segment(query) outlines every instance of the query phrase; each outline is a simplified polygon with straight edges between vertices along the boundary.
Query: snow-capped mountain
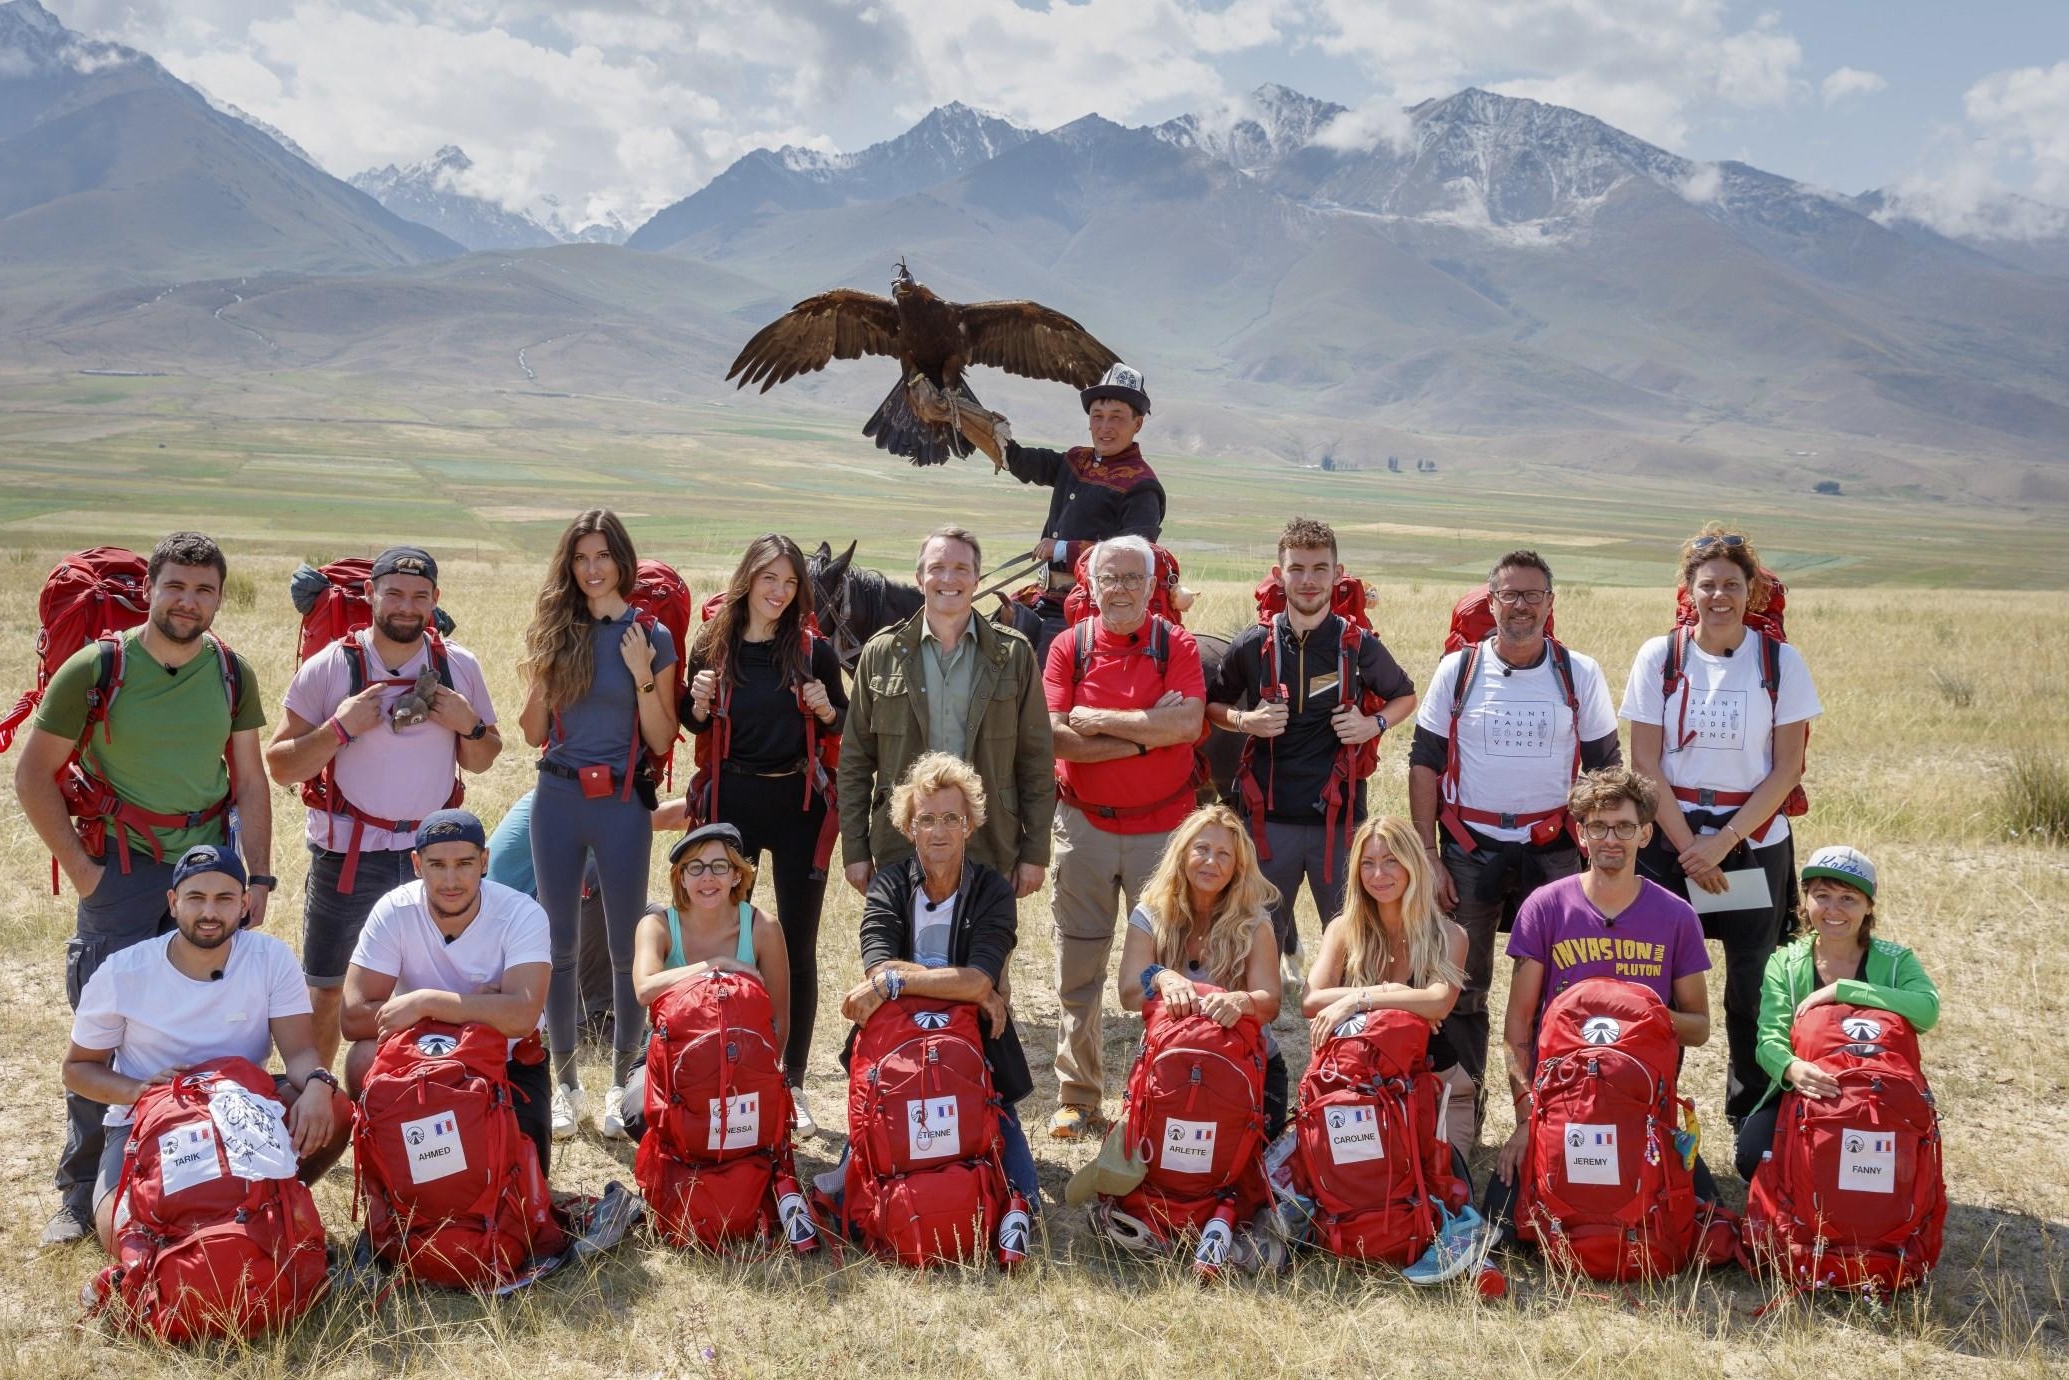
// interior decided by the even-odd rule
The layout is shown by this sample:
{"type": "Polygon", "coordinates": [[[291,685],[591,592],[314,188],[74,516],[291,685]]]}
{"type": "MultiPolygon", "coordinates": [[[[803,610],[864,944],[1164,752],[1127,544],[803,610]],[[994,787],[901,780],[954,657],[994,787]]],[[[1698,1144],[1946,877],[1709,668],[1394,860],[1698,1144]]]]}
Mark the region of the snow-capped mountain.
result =
{"type": "Polygon", "coordinates": [[[1194,149],[1245,172],[1268,170],[1314,145],[1325,129],[1348,112],[1343,106],[1309,97],[1278,84],[1265,84],[1248,95],[1213,110],[1181,116],[1153,128],[1157,137],[1182,148],[1194,149]]]}
{"type": "Polygon", "coordinates": [[[1941,235],[1998,260],[2030,271],[2069,277],[2069,209],[2010,192],[1960,202],[1932,189],[1897,187],[1870,191],[1854,199],[1857,205],[1877,222],[1910,237],[1924,232],[1941,235]]]}
{"type": "Polygon", "coordinates": [[[741,158],[700,190],[656,214],[626,241],[629,247],[660,251],[713,227],[737,228],[764,214],[893,198],[930,187],[969,171],[1032,137],[1033,132],[958,102],[934,109],[906,133],[854,153],[834,154],[794,146],[757,150],[741,158]]]}
{"type": "Polygon", "coordinates": [[[463,190],[473,163],[458,146],[446,145],[425,160],[403,167],[392,164],[352,176],[350,183],[402,218],[429,227],[472,250],[539,248],[558,243],[561,237],[529,215],[508,210],[495,202],[463,190]]]}
{"type": "Polygon", "coordinates": [[[205,89],[197,87],[197,91],[218,111],[242,122],[271,138],[282,147],[311,166],[321,170],[323,165],[294,139],[276,126],[230,102],[221,99],[205,89]]]}

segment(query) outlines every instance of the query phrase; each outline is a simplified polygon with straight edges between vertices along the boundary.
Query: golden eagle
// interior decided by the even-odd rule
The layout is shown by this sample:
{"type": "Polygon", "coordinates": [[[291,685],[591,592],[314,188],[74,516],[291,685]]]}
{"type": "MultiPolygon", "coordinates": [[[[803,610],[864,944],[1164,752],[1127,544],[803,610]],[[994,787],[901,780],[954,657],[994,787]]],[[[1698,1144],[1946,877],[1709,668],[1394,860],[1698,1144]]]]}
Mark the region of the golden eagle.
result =
{"type": "Polygon", "coordinates": [[[950,456],[967,456],[973,448],[954,421],[955,405],[982,408],[965,380],[968,365],[988,365],[1030,378],[1057,381],[1080,389],[1094,385],[1119,357],[1071,318],[1029,300],[1005,300],[964,304],[946,301],[914,279],[901,258],[889,299],[853,289],[837,289],[806,299],[757,333],[744,347],[726,375],[741,388],[759,382],[762,391],[796,376],[824,368],[831,360],[882,354],[900,359],[901,375],[862,431],[881,448],[923,465],[944,463],[950,456]],[[951,413],[947,420],[925,420],[914,411],[907,384],[922,376],[939,390],[951,413]]]}

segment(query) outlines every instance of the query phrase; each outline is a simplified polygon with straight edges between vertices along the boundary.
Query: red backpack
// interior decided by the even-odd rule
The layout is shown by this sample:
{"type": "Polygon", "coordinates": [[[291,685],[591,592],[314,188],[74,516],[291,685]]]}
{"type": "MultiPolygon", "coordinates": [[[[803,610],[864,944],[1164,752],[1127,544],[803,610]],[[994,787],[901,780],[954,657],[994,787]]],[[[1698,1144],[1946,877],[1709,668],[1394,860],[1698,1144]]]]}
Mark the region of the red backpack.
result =
{"type": "Polygon", "coordinates": [[[311,1191],[298,1178],[242,1178],[216,1131],[209,1100],[228,1084],[245,1090],[280,1115],[274,1078],[246,1059],[231,1057],[146,1087],[135,1104],[117,1200],[128,1196],[129,1218],[118,1234],[115,1262],[102,1271],[93,1288],[103,1301],[119,1301],[128,1323],[173,1344],[216,1338],[248,1339],[297,1318],[322,1298],[328,1286],[326,1237],[311,1191]]]}
{"type": "Polygon", "coordinates": [[[1451,1147],[1438,1134],[1439,1080],[1427,1067],[1429,1022],[1404,1011],[1384,1010],[1350,1016],[1315,1048],[1299,1090],[1292,1175],[1296,1191],[1316,1202],[1311,1240],[1338,1256],[1408,1266],[1423,1254],[1443,1223],[1436,1205],[1455,1211],[1469,1201],[1470,1187],[1453,1174],[1451,1147]]]}
{"type": "Polygon", "coordinates": [[[861,1027],[851,1050],[848,1112],[851,1150],[841,1211],[845,1231],[859,1235],[878,1254],[908,1266],[981,1260],[992,1245],[1006,1212],[1009,1194],[1000,1156],[999,1104],[983,1050],[979,1008],[972,1004],[911,997],[884,1002],[861,1027]]]}
{"type": "MultiPolygon", "coordinates": [[[[364,591],[373,563],[365,558],[346,558],[318,569],[304,564],[290,578],[292,604],[302,616],[297,653],[297,666],[333,645],[343,644],[348,674],[347,696],[356,695],[372,684],[401,687],[415,684],[417,677],[392,677],[379,673],[366,641],[358,635],[371,626],[372,609],[364,591]]],[[[335,755],[318,774],[298,784],[300,798],[307,807],[353,821],[336,889],[342,894],[353,894],[364,831],[369,826],[397,834],[413,834],[421,819],[386,819],[361,810],[345,796],[337,780],[335,755]]],[[[425,630],[429,664],[442,687],[455,688],[443,636],[455,626],[442,608],[434,610],[434,626],[425,630]]],[[[465,785],[456,766],[452,788],[440,808],[455,808],[465,800],[465,785]]],[[[330,848],[335,840],[327,835],[324,846],[330,848]]]]}
{"type": "Polygon", "coordinates": [[[1816,1063],[1839,1080],[1839,1096],[1812,1101],[1791,1090],[1782,1094],[1772,1150],[1753,1177],[1747,1200],[1742,1257],[1751,1266],[1771,1266],[1802,1292],[1826,1288],[1886,1294],[1923,1280],[1939,1260],[1947,1209],[1938,1118],[1934,1098],[1921,1072],[1918,1038],[1909,1023],[1891,1011],[1826,1002],[1795,1021],[1790,1038],[1797,1057],[1816,1063]]]}
{"type": "Polygon", "coordinates": [[[1521,1169],[1516,1221],[1520,1239],[1535,1240],[1548,1256],[1594,1279],[1620,1281],[1671,1276],[1693,1260],[1701,1237],[1692,1175],[1674,1141],[1682,1102],[1676,1094],[1680,1049],[1668,1008],[1650,988],[1610,977],[1584,979],[1558,993],[1544,1009],[1538,1031],[1538,1067],[1533,1081],[1529,1147],[1521,1169]]]}
{"type": "MultiPolygon", "coordinates": [[[[815,848],[813,868],[822,872],[827,868],[839,829],[837,794],[840,734],[831,733],[805,705],[801,685],[795,688],[798,709],[803,721],[806,745],[807,779],[801,811],[809,811],[814,796],[825,801],[825,813],[815,848]]],[[[693,736],[693,771],[686,793],[689,827],[693,828],[718,818],[722,765],[730,755],[731,737],[730,707],[732,690],[721,673],[711,709],[711,725],[705,734],[693,736]]],[[[808,669],[823,638],[813,617],[807,619],[802,630],[804,663],[808,669]]],[[[724,604],[725,592],[712,595],[702,606],[700,622],[709,622],[724,604]]]]}
{"type": "MultiPolygon", "coordinates": [[[[1337,680],[1339,703],[1353,703],[1362,714],[1377,714],[1385,700],[1361,681],[1356,667],[1363,638],[1375,635],[1368,611],[1373,592],[1361,581],[1345,575],[1333,587],[1331,611],[1339,618],[1341,631],[1337,680]],[[1355,687],[1355,694],[1345,699],[1344,687],[1355,687]]],[[[1341,834],[1346,850],[1354,828],[1354,796],[1377,768],[1380,738],[1339,748],[1322,803],[1326,828],[1324,880],[1332,880],[1337,837],[1341,834]]],[[[1268,861],[1271,856],[1265,824],[1273,802],[1256,764],[1260,738],[1244,736],[1233,782],[1260,859],[1268,861]]],[[[1261,649],[1263,691],[1260,700],[1271,701],[1286,697],[1279,664],[1280,622],[1286,610],[1285,588],[1277,576],[1268,576],[1253,590],[1260,624],[1268,630],[1261,649]]]]}
{"type": "MultiPolygon", "coordinates": [[[[694,605],[690,586],[676,570],[658,559],[644,558],[638,563],[635,587],[628,599],[641,626],[650,629],[655,622],[669,630],[677,657],[669,672],[679,705],[686,682],[686,663],[694,605]]],[[[673,745],[667,752],[646,754],[656,780],[672,787],[673,745]]],[[[633,766],[636,767],[643,741],[635,717],[633,766]]]]}
{"type": "MultiPolygon", "coordinates": [[[[1438,822],[1467,854],[1478,850],[1468,824],[1530,829],[1530,841],[1541,848],[1562,833],[1576,834],[1570,814],[1563,804],[1547,810],[1514,814],[1468,808],[1459,803],[1460,754],[1458,747],[1460,719],[1487,641],[1496,631],[1489,592],[1484,586],[1468,592],[1454,605],[1444,648],[1445,655],[1463,652],[1452,690],[1446,764],[1441,778],[1438,822]]],[[[1570,775],[1577,780],[1582,767],[1580,709],[1570,652],[1552,634],[1553,619],[1548,613],[1544,628],[1551,659],[1571,717],[1575,745],[1570,775]]]]}
{"type": "Polygon", "coordinates": [[[701,975],[673,986],[651,1006],[644,1109],[648,1130],[637,1148],[635,1175],[657,1231],[675,1246],[712,1246],[764,1236],[776,1220],[773,1188],[779,1167],[788,1167],[792,1101],[774,1038],[775,1014],[766,987],[752,974],[732,972],[701,975]]]}
{"type": "MultiPolygon", "coordinates": [[[[112,741],[107,718],[126,678],[126,646],[122,634],[146,622],[149,600],[147,559],[123,548],[99,547],[65,557],[49,574],[39,597],[38,679],[0,722],[0,752],[4,752],[44,699],[50,678],[68,660],[89,644],[99,646],[99,665],[80,739],[56,776],[67,810],[89,852],[104,859],[112,827],[120,872],[129,873],[131,847],[146,846],[156,862],[164,859],[154,828],[190,827],[225,816],[236,796],[236,767],[226,738],[223,755],[229,771],[229,789],[221,800],[195,814],[156,813],[122,800],[108,783],[90,773],[80,754],[98,726],[105,741],[112,741]]],[[[203,637],[218,661],[233,724],[240,709],[244,686],[234,653],[211,632],[203,637]]],[[[58,894],[59,868],[52,859],[52,895],[58,894]]]]}
{"type": "MultiPolygon", "coordinates": [[[[1125,1089],[1122,1115],[1131,1154],[1148,1162],[1140,1184],[1115,1203],[1166,1241],[1200,1230],[1225,1202],[1242,1223],[1270,1199],[1263,1158],[1265,1148],[1263,1094],[1266,1057],[1262,1027],[1248,1014],[1226,1029],[1205,1015],[1171,1017],[1159,996],[1144,1005],[1144,1034],[1125,1089]]],[[[1201,995],[1221,990],[1208,984],[1194,984],[1201,995]]]]}
{"type": "MultiPolygon", "coordinates": [[[[1181,577],[1179,564],[1174,554],[1153,542],[1154,569],[1146,601],[1149,613],[1174,625],[1183,626],[1182,610],[1177,600],[1181,577]]],[[[1091,593],[1092,578],[1091,560],[1100,543],[1087,543],[1074,561],[1073,576],[1075,583],[1064,599],[1063,615],[1066,625],[1075,625],[1093,617],[1098,612],[1091,593]]]]}
{"type": "Polygon", "coordinates": [[[454,1025],[427,1020],[383,1039],[366,1078],[356,1111],[353,1138],[356,1177],[373,1252],[427,1283],[470,1290],[507,1283],[527,1261],[561,1251],[567,1239],[554,1213],[535,1147],[517,1127],[505,1037],[486,1024],[454,1025]]]}
{"type": "MultiPolygon", "coordinates": [[[[1760,612],[1748,612],[1742,621],[1757,637],[1761,686],[1769,698],[1772,710],[1777,707],[1781,669],[1780,646],[1787,641],[1784,623],[1786,592],[1783,582],[1762,566],[1760,573],[1769,586],[1768,602],[1760,612]]],[[[1676,625],[1668,636],[1667,654],[1662,669],[1662,708],[1687,681],[1685,669],[1698,615],[1686,587],[1676,588],[1676,625]]],[[[1715,807],[1732,809],[1749,801],[1750,792],[1715,791],[1676,786],[1671,789],[1675,799],[1707,809],[1715,807]]],[[[1809,811],[1807,793],[1799,782],[1778,809],[1778,817],[1798,818],[1809,811]]],[[[1695,738],[1686,726],[1687,701],[1684,697],[1677,726],[1665,747],[1672,752],[1686,748],[1695,738]]],[[[1741,831],[1741,837],[1756,845],[1768,835],[1776,816],[1771,816],[1752,831],[1741,831]]]]}

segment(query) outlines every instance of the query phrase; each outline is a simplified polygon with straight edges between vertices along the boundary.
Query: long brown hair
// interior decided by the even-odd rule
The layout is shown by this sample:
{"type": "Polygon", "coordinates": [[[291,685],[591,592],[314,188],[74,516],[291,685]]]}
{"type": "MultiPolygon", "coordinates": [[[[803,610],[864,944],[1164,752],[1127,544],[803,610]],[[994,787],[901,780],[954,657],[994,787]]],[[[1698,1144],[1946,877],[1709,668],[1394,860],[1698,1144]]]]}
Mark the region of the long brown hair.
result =
{"type": "Polygon", "coordinates": [[[1409,878],[1401,900],[1403,927],[1412,986],[1437,981],[1463,988],[1464,977],[1449,957],[1450,940],[1435,899],[1432,867],[1410,823],[1397,816],[1374,816],[1361,825],[1351,843],[1345,864],[1352,870],[1340,918],[1345,922],[1342,984],[1352,987],[1384,983],[1393,958],[1377,902],[1363,886],[1360,865],[1370,842],[1377,838],[1405,868],[1409,878]]]}
{"type": "Polygon", "coordinates": [[[778,620],[774,635],[774,653],[786,685],[798,685],[813,677],[800,630],[813,611],[813,593],[803,554],[793,539],[772,532],[753,539],[733,573],[720,604],[693,638],[688,664],[697,669],[717,668],[727,686],[738,686],[736,667],[739,647],[752,619],[745,603],[758,574],[780,560],[788,562],[798,584],[795,596],[778,620]]]}
{"type": "Polygon", "coordinates": [[[591,688],[595,668],[588,602],[573,574],[576,545],[585,535],[602,534],[618,571],[620,597],[629,598],[636,588],[638,559],[626,528],[614,512],[597,507],[580,513],[560,536],[524,639],[525,649],[518,668],[524,685],[543,684],[547,709],[559,712],[582,698],[591,688]]]}
{"type": "Polygon", "coordinates": [[[1214,804],[1196,809],[1173,830],[1157,866],[1140,894],[1139,902],[1151,921],[1157,963],[1185,972],[1185,940],[1192,916],[1190,886],[1185,873],[1185,859],[1194,841],[1209,827],[1223,827],[1233,840],[1236,867],[1216,903],[1204,948],[1204,965],[1213,983],[1230,989],[1242,986],[1256,925],[1279,899],[1278,889],[1261,873],[1253,841],[1239,816],[1225,805],[1214,804]]]}

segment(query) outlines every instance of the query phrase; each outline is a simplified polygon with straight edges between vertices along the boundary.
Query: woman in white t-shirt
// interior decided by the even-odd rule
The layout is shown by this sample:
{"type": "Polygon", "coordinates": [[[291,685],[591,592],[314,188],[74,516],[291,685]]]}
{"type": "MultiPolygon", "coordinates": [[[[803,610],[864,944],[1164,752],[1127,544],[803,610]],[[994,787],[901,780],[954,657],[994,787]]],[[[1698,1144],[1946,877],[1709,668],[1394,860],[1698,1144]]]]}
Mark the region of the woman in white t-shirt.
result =
{"type": "Polygon", "coordinates": [[[1638,856],[1641,874],[1696,904],[1707,937],[1722,942],[1726,961],[1725,1022],[1731,1062],[1725,1111],[1734,1124],[1753,1110],[1768,1082],[1755,1057],[1760,988],[1767,958],[1791,924],[1795,895],[1793,839],[1783,811],[1801,782],[1809,725],[1822,709],[1806,665],[1797,650],[1765,630],[1772,585],[1750,540],[1713,522],[1681,548],[1680,581],[1695,622],[1643,644],[1625,689],[1620,715],[1631,723],[1632,766],[1678,802],[1679,810],[1661,810],[1652,841],[1638,856]]]}
{"type": "Polygon", "coordinates": [[[1118,999],[1125,1010],[1140,1011],[1149,997],[1142,976],[1154,968],[1151,987],[1174,1016],[1202,1013],[1229,1027],[1247,1013],[1264,1029],[1267,1057],[1264,1098],[1268,1138],[1276,1138],[1285,1125],[1288,1104],[1286,1064],[1270,1029],[1280,1010],[1282,988],[1277,943],[1269,917],[1278,891],[1263,875],[1247,830],[1233,810],[1219,804],[1198,808],[1173,830],[1160,860],[1130,914],[1117,980],[1118,999]],[[1195,984],[1210,984],[1225,990],[1202,995],[1195,984]]]}

